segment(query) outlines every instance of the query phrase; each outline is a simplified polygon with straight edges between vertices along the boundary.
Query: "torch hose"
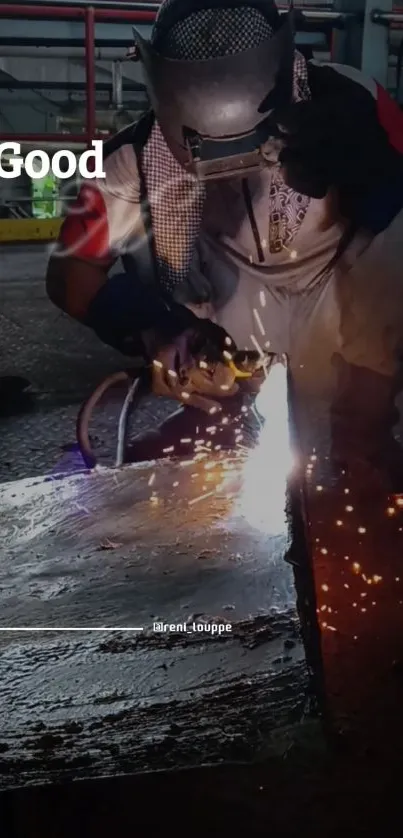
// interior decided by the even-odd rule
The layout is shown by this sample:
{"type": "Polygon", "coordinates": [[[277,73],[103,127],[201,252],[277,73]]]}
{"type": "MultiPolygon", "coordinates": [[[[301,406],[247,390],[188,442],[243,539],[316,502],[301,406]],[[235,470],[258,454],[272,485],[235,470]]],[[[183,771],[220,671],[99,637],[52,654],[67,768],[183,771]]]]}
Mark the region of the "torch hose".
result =
{"type": "Polygon", "coordinates": [[[115,467],[118,468],[123,465],[126,445],[127,430],[129,415],[133,405],[134,398],[136,394],[140,395],[139,390],[141,378],[137,376],[131,383],[128,389],[119,418],[118,431],[118,438],[116,456],[115,467]]]}
{"type": "MultiPolygon", "coordinates": [[[[90,423],[94,410],[107,390],[119,383],[128,382],[128,388],[119,418],[117,448],[116,452],[115,467],[123,465],[129,415],[135,405],[146,391],[150,391],[149,371],[147,367],[140,367],[135,374],[126,371],[122,371],[112,374],[102,381],[81,407],[77,418],[76,429],[76,434],[78,446],[86,467],[92,469],[97,465],[97,460],[91,445],[89,431],[90,423]]],[[[252,371],[243,369],[241,364],[255,358],[256,352],[237,352],[234,358],[227,359],[227,363],[232,370],[236,379],[253,378],[252,371]]],[[[273,353],[265,352],[265,356],[271,356],[275,357],[273,353]]]]}
{"type": "Polygon", "coordinates": [[[132,381],[131,375],[124,371],[120,371],[109,376],[97,387],[81,407],[77,418],[76,429],[77,440],[80,452],[87,468],[94,468],[97,464],[97,459],[92,449],[89,434],[89,427],[92,415],[95,408],[107,390],[119,383],[132,381]]]}

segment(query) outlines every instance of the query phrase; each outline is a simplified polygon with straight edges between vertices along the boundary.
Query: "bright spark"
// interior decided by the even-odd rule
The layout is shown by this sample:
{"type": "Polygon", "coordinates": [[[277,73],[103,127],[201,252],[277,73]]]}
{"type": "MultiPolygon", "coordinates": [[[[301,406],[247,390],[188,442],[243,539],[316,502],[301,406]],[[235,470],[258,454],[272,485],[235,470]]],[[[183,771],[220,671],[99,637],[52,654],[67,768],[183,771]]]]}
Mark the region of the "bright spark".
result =
{"type": "Polygon", "coordinates": [[[279,362],[273,365],[256,398],[254,407],[262,423],[258,443],[248,456],[242,472],[242,485],[235,512],[248,521],[250,525],[273,535],[280,535],[287,531],[285,508],[285,500],[287,492],[287,484],[294,462],[290,446],[289,431],[287,372],[286,366],[279,362]]]}
{"type": "Polygon", "coordinates": [[[259,343],[255,336],[256,335],[251,334],[250,337],[250,339],[252,343],[257,351],[261,356],[264,356],[264,352],[263,352],[262,348],[259,343]]]}
{"type": "Polygon", "coordinates": [[[253,314],[261,334],[264,338],[265,334],[265,329],[258,311],[255,307],[253,310],[253,314]]]}

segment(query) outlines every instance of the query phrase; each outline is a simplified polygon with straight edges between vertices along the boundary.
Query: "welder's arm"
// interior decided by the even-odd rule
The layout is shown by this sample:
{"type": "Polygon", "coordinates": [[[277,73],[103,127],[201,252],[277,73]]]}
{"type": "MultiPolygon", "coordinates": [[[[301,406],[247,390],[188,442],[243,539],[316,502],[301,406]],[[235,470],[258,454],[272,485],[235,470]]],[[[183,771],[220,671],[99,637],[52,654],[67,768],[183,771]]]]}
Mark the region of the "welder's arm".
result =
{"type": "Polygon", "coordinates": [[[69,206],[69,212],[62,225],[56,248],[49,262],[46,281],[48,295],[54,304],[79,321],[86,322],[90,306],[102,288],[107,285],[109,270],[127,244],[129,238],[135,234],[136,223],[140,217],[140,189],[135,155],[131,145],[122,145],[104,160],[105,178],[84,181],[75,202],[69,206]]]}
{"type": "MultiPolygon", "coordinates": [[[[94,213],[82,212],[76,216],[72,214],[66,219],[61,232],[59,247],[49,262],[47,277],[47,291],[52,302],[71,316],[93,329],[102,341],[128,356],[140,355],[151,361],[164,349],[171,347],[177,365],[190,364],[192,355],[215,362],[222,360],[222,353],[232,347],[232,342],[224,330],[210,321],[199,319],[192,311],[159,293],[157,285],[146,281],[132,273],[121,273],[108,276],[108,271],[113,266],[114,259],[105,248],[101,249],[93,231],[97,220],[94,213]],[[178,349],[186,345],[186,353],[178,349]],[[186,341],[180,340],[182,335],[186,335],[186,341]]],[[[83,199],[82,194],[78,202],[79,207],[83,199]]],[[[99,217],[98,226],[103,223],[99,217]]]]}
{"type": "Polygon", "coordinates": [[[86,317],[90,304],[100,290],[106,283],[108,278],[107,267],[93,262],[68,255],[62,259],[59,254],[51,256],[48,266],[46,278],[46,287],[47,293],[52,303],[78,321],[85,322],[86,317]]]}
{"type": "Polygon", "coordinates": [[[85,324],[93,328],[102,341],[127,355],[138,355],[149,362],[152,370],[152,388],[155,395],[173,399],[181,403],[212,413],[219,412],[222,398],[235,395],[238,390],[234,373],[225,361],[222,353],[231,348],[230,339],[226,332],[208,320],[199,320],[192,312],[180,305],[168,304],[156,295],[154,289],[135,282],[126,274],[115,275],[110,280],[101,265],[69,257],[65,259],[53,259],[49,267],[48,278],[49,295],[54,303],[85,324]]]}
{"type": "Polygon", "coordinates": [[[143,355],[142,333],[152,327],[158,328],[159,320],[166,320],[166,314],[158,293],[145,279],[132,274],[109,275],[110,270],[119,256],[141,243],[145,233],[142,225],[138,182],[132,146],[124,146],[113,153],[105,162],[106,177],[83,185],[77,198],[62,226],[58,243],[49,263],[46,282],[48,294],[53,303],[71,316],[93,329],[101,340],[127,355],[143,355]]]}
{"type": "Polygon", "coordinates": [[[127,249],[127,242],[138,246],[141,233],[140,216],[139,190],[136,181],[133,157],[126,159],[131,150],[128,146],[125,152],[107,159],[105,167],[107,176],[105,181],[84,185],[75,204],[63,224],[57,248],[49,263],[47,275],[47,291],[52,302],[68,314],[92,329],[102,341],[128,356],[141,357],[150,363],[157,362],[153,367],[153,389],[158,395],[169,396],[185,403],[209,409],[214,402],[207,403],[204,397],[221,398],[236,392],[234,377],[223,360],[223,352],[231,349],[231,342],[226,332],[208,320],[200,320],[187,308],[163,297],[156,284],[132,273],[122,273],[109,276],[109,272],[119,254],[127,249]]]}
{"type": "Polygon", "coordinates": [[[195,316],[185,308],[165,301],[153,285],[149,285],[131,273],[121,273],[108,276],[107,269],[110,265],[69,256],[54,256],[50,261],[47,277],[48,294],[53,303],[79,321],[93,330],[100,340],[125,355],[133,357],[138,356],[151,359],[163,345],[169,344],[181,333],[195,321],[195,316]]]}

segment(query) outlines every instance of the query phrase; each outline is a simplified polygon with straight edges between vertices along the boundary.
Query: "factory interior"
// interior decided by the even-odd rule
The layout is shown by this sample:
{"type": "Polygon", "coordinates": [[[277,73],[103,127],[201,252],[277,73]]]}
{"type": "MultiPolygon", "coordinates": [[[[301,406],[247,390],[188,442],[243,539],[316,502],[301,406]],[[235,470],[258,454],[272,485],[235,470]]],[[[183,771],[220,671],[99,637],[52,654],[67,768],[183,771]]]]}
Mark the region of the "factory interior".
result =
{"type": "MultiPolygon", "coordinates": [[[[131,362],[50,303],[45,288],[46,263],[77,191],[77,179],[30,178],[22,164],[19,178],[0,177],[0,815],[0,838],[92,838],[160,835],[172,828],[180,835],[230,834],[285,836],[367,836],[394,833],[401,819],[403,656],[403,494],[373,499],[345,482],[335,487],[327,471],[327,444],[315,415],[309,419],[307,465],[297,486],[277,485],[279,504],[290,505],[292,526],[267,540],[258,530],[224,529],[221,498],[204,514],[218,523],[208,530],[196,501],[209,495],[194,469],[188,474],[176,457],[122,468],[116,448],[126,390],[121,388],[94,413],[90,439],[97,456],[96,467],[89,470],[76,445],[78,411],[102,380],[127,368],[131,362]],[[232,637],[207,638],[133,631],[132,625],[181,624],[203,617],[232,624],[232,637]],[[184,484],[193,498],[181,525],[184,484]],[[2,382],[16,378],[15,393],[4,398],[2,382]]],[[[160,4],[127,0],[11,0],[0,4],[0,143],[20,142],[22,161],[32,149],[85,151],[94,139],[105,140],[138,120],[150,105],[140,64],[133,61],[133,25],[147,40],[160,4]]],[[[390,0],[295,0],[296,46],[307,59],[351,66],[373,78],[403,107],[403,3],[390,0]]],[[[146,394],[130,418],[130,435],[158,426],[172,411],[171,401],[146,394]]]]}

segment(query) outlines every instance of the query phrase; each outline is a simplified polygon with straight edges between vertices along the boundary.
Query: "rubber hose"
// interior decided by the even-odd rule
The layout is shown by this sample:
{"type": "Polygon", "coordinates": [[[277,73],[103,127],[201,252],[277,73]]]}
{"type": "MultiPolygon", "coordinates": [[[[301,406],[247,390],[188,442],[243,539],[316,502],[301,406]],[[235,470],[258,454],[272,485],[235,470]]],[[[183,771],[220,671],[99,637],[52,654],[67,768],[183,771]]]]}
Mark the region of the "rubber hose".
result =
{"type": "Polygon", "coordinates": [[[89,427],[92,415],[95,408],[106,391],[118,383],[131,381],[131,377],[126,371],[121,371],[108,376],[93,392],[89,398],[85,401],[81,407],[77,418],[76,427],[76,434],[78,445],[86,467],[92,469],[97,465],[97,460],[91,446],[89,435],[89,427]]]}

